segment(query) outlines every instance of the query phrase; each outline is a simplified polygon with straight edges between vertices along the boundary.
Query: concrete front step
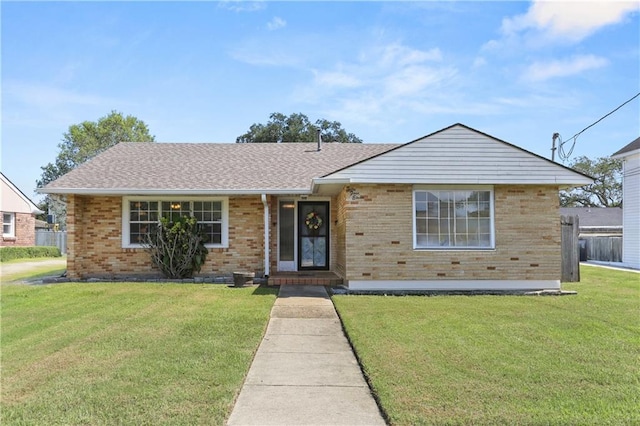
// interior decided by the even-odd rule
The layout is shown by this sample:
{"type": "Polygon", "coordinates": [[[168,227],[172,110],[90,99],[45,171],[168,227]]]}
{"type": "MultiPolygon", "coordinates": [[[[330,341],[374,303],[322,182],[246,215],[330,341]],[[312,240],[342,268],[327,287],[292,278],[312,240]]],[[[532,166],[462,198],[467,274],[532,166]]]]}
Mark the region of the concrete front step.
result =
{"type": "Polygon", "coordinates": [[[276,286],[287,285],[299,285],[322,286],[327,286],[334,287],[343,285],[343,279],[330,272],[320,272],[316,274],[310,273],[282,273],[268,277],[268,285],[276,286]]]}

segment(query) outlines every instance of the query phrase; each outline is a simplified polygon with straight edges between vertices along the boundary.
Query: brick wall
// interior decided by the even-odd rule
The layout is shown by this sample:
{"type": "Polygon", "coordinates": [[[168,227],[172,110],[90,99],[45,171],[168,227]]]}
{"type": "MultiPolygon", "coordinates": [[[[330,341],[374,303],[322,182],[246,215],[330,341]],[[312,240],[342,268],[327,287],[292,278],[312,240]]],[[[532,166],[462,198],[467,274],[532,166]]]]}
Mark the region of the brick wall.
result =
{"type": "MultiPolygon", "coordinates": [[[[357,280],[445,280],[449,279],[464,280],[492,279],[497,280],[558,280],[560,275],[560,232],[558,198],[558,188],[551,186],[494,186],[496,250],[456,251],[414,250],[412,230],[412,185],[353,185],[331,200],[331,270],[348,279],[357,280]]],[[[142,249],[122,249],[122,197],[95,197],[72,195],[67,200],[68,218],[68,274],[69,278],[112,277],[127,275],[158,275],[158,271],[152,266],[148,254],[142,249]]],[[[229,274],[237,270],[263,270],[264,242],[264,216],[263,205],[259,196],[229,198],[229,248],[211,249],[200,275],[229,274]]],[[[277,272],[277,196],[269,198],[270,212],[270,262],[272,275],[277,272]]]]}
{"type": "Polygon", "coordinates": [[[15,231],[15,237],[2,237],[0,241],[0,246],[35,246],[35,216],[29,213],[14,213],[15,217],[14,221],[15,231]]]}
{"type": "MultiPolygon", "coordinates": [[[[80,279],[92,277],[110,277],[144,275],[159,275],[158,270],[151,264],[149,254],[143,249],[122,249],[122,198],[103,196],[97,197],[89,196],[69,195],[67,202],[68,259],[67,257],[68,276],[73,279],[80,279]]],[[[206,262],[199,275],[229,274],[237,270],[255,271],[264,269],[263,260],[264,237],[263,224],[263,205],[259,196],[229,197],[229,247],[220,249],[214,248],[210,249],[206,262]]]]}
{"type": "Polygon", "coordinates": [[[351,185],[350,191],[343,191],[338,202],[346,219],[344,253],[346,267],[345,278],[354,280],[559,280],[561,263],[558,188],[554,186],[494,186],[496,250],[468,250],[464,251],[414,250],[412,228],[412,185],[351,185]]]}

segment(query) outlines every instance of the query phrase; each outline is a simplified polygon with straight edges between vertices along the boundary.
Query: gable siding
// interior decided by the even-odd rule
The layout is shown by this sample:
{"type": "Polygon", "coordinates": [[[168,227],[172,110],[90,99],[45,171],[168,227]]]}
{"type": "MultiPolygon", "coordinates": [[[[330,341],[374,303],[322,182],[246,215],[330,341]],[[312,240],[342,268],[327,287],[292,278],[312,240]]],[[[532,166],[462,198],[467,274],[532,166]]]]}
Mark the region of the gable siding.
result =
{"type": "Polygon", "coordinates": [[[517,148],[461,126],[455,126],[449,129],[406,145],[384,154],[329,175],[326,178],[349,179],[353,182],[424,184],[528,184],[591,183],[589,179],[549,161],[517,148]]]}

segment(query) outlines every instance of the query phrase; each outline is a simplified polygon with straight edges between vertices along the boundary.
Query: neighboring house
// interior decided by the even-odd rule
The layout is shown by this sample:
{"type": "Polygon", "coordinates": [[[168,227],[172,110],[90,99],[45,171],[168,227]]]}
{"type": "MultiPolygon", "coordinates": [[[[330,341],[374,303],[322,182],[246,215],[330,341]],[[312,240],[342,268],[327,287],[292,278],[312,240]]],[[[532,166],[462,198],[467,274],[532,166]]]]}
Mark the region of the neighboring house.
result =
{"type": "Polygon", "coordinates": [[[560,208],[560,215],[571,216],[579,216],[579,227],[580,237],[593,236],[622,236],[623,214],[622,208],[616,207],[607,208],[601,207],[564,207],[560,208]]]}
{"type": "Polygon", "coordinates": [[[190,214],[198,218],[208,236],[209,255],[201,273],[205,275],[261,270],[272,278],[286,271],[304,272],[305,276],[328,270],[341,278],[351,290],[407,289],[475,290],[480,289],[556,289],[560,287],[561,260],[560,249],[559,188],[592,184],[592,178],[466,126],[456,124],[404,145],[327,143],[243,144],[120,143],[40,190],[44,193],[67,195],[68,275],[71,279],[156,273],[148,254],[140,244],[141,238],[163,216],[190,214]]]}
{"type": "Polygon", "coordinates": [[[622,231],[623,209],[618,207],[607,208],[601,207],[564,207],[560,209],[560,214],[566,216],[577,216],[579,225],[580,259],[582,261],[593,260],[607,262],[622,262],[622,231]]]}
{"type": "Polygon", "coordinates": [[[0,246],[35,246],[35,215],[43,213],[32,201],[9,180],[4,174],[0,173],[1,188],[0,209],[3,221],[2,238],[0,242],[0,246]]]}
{"type": "Polygon", "coordinates": [[[639,137],[612,155],[612,158],[621,159],[623,164],[623,264],[636,269],[640,269],[640,137],[639,137]]]}

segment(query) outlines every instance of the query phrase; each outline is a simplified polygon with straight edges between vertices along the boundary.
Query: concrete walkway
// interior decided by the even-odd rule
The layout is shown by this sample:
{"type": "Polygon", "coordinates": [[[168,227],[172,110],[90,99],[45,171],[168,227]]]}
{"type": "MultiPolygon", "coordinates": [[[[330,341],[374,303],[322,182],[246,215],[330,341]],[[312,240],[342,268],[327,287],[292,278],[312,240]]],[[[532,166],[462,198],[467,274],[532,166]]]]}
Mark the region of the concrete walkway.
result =
{"type": "Polygon", "coordinates": [[[334,307],[323,286],[288,286],[280,287],[279,295],[271,311],[271,318],[264,338],[257,352],[228,422],[229,426],[236,425],[386,425],[382,417],[343,331],[334,307]]]}

